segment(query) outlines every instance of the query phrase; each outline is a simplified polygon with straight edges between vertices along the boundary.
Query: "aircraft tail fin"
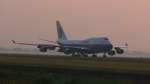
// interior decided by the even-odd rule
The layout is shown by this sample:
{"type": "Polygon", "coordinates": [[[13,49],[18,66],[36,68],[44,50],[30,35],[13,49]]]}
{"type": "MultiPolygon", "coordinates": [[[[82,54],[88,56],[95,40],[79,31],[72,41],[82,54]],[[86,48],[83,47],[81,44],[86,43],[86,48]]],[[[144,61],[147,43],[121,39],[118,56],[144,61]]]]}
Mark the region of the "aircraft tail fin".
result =
{"type": "Polygon", "coordinates": [[[56,21],[57,30],[58,36],[58,41],[63,40],[67,40],[66,34],[65,33],[59,21],[56,21]]]}

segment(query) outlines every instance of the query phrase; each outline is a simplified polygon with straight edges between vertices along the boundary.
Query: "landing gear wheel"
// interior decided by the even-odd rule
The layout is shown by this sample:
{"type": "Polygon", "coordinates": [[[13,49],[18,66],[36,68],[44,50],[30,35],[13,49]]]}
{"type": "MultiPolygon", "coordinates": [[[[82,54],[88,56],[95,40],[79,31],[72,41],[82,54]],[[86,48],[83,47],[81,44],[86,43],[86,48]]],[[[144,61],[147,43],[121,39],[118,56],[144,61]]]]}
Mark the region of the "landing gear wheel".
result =
{"type": "Polygon", "coordinates": [[[76,53],[72,53],[73,58],[75,55],[76,57],[76,53]]]}
{"type": "Polygon", "coordinates": [[[74,52],[73,51],[72,56],[80,56],[78,53],[74,52]]]}
{"type": "Polygon", "coordinates": [[[84,53],[80,53],[80,55],[84,57],[88,57],[88,54],[84,53]]]}
{"type": "Polygon", "coordinates": [[[93,54],[92,57],[97,57],[97,55],[95,54],[93,54]]]}
{"type": "Polygon", "coordinates": [[[75,53],[72,53],[72,56],[75,56],[75,53]]]}
{"type": "Polygon", "coordinates": [[[87,57],[88,57],[88,54],[85,54],[82,56],[87,57]]]}

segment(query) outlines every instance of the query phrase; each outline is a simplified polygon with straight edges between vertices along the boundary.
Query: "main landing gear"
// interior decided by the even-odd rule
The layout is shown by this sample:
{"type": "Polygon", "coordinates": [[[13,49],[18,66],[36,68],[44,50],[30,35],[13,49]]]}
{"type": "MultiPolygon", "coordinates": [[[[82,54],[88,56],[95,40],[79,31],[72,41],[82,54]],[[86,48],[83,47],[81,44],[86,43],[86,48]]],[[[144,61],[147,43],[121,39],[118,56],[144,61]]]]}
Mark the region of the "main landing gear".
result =
{"type": "MultiPolygon", "coordinates": [[[[74,53],[70,54],[74,57],[88,57],[88,54],[86,53],[72,52],[74,53]]],[[[98,55],[94,53],[93,52],[92,57],[97,58],[98,56],[98,55]]],[[[107,56],[105,52],[102,56],[102,58],[106,58],[107,56]]]]}
{"type": "MultiPolygon", "coordinates": [[[[105,52],[102,56],[102,58],[106,58],[107,56],[105,52]]],[[[98,57],[98,55],[94,54],[93,53],[92,57],[98,57]]]]}
{"type": "Polygon", "coordinates": [[[106,58],[107,57],[106,53],[104,53],[102,58],[106,58]]]}
{"type": "Polygon", "coordinates": [[[75,56],[78,57],[76,56],[80,57],[81,56],[88,57],[88,54],[85,53],[75,52],[71,54],[73,55],[71,56],[75,56]]]}
{"type": "Polygon", "coordinates": [[[93,54],[92,57],[97,57],[97,55],[95,54],[93,54]]]}

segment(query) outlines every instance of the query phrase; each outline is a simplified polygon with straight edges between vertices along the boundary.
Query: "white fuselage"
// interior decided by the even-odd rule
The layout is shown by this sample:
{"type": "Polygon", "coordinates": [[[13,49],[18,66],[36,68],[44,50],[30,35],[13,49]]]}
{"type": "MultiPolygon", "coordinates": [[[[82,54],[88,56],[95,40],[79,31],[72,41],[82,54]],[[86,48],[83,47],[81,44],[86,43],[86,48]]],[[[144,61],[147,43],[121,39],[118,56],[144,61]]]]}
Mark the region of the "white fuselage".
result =
{"type": "Polygon", "coordinates": [[[58,41],[60,45],[66,46],[69,47],[83,48],[85,50],[92,52],[105,52],[103,53],[108,52],[113,49],[111,48],[113,47],[111,43],[108,38],[104,37],[99,37],[101,38],[92,38],[84,40],[64,40],[58,41]]]}

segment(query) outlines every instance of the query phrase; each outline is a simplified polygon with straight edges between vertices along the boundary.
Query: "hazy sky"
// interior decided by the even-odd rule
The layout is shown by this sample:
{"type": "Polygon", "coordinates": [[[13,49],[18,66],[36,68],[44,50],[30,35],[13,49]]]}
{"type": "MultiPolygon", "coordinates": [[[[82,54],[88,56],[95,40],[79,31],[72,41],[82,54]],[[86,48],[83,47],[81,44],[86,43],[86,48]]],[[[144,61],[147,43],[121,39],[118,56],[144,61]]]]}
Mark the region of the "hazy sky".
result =
{"type": "Polygon", "coordinates": [[[74,39],[82,39],[94,36],[95,37],[103,36],[107,36],[111,39],[113,43],[118,44],[126,42],[128,42],[130,51],[131,50],[146,51],[150,51],[150,0],[0,0],[0,46],[9,47],[14,47],[10,42],[11,39],[14,39],[18,41],[29,42],[35,42],[33,43],[40,42],[38,38],[42,38],[52,40],[57,40],[56,26],[55,23],[56,20],[60,20],[69,38],[74,39]]]}

